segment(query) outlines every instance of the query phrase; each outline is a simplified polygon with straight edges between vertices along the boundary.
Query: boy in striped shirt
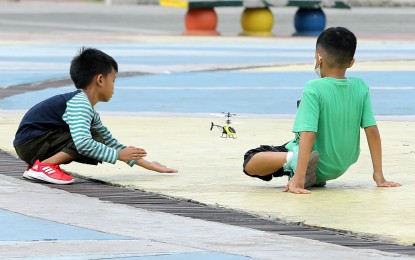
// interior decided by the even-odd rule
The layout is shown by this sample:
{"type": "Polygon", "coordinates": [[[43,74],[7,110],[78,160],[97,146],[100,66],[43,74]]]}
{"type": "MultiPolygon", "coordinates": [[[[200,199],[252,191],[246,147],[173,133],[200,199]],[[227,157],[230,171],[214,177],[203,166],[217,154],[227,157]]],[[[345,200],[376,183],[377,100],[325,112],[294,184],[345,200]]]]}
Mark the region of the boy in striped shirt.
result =
{"type": "Polygon", "coordinates": [[[102,162],[114,163],[118,160],[126,162],[130,166],[137,165],[156,172],[173,173],[178,171],[155,162],[149,162],[142,158],[147,155],[144,149],[124,145],[114,138],[109,131],[102,123],[98,114],[94,109],[95,104],[99,102],[108,102],[113,95],[115,78],[118,71],[118,65],[112,57],[99,50],[91,48],[82,48],[77,56],[72,59],[70,70],[70,75],[77,89],[76,91],[55,96],[45,100],[32,107],[24,116],[19,126],[13,143],[18,156],[29,165],[23,176],[28,179],[36,179],[55,184],[69,184],[74,181],[72,177],[60,169],[59,165],[69,163],[73,161],[96,165],[102,162]]]}

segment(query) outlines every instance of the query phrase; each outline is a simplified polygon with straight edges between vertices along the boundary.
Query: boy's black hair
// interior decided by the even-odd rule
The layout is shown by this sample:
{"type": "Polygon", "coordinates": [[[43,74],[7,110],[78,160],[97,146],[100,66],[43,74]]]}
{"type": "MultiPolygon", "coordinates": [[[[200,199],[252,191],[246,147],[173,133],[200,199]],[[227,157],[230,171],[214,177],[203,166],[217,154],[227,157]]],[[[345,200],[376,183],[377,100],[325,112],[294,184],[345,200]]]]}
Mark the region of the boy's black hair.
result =
{"type": "Polygon", "coordinates": [[[337,65],[346,66],[353,60],[356,48],[357,42],[355,35],[347,29],[342,27],[331,27],[322,32],[318,38],[316,44],[316,48],[321,48],[328,53],[328,58],[335,64],[330,64],[333,66],[337,65]]]}
{"type": "Polygon", "coordinates": [[[94,77],[99,74],[106,76],[114,69],[117,74],[118,70],[118,65],[116,61],[110,56],[103,52],[97,49],[93,48],[86,47],[82,47],[79,51],[77,55],[72,59],[70,69],[70,75],[77,89],[85,89],[92,81],[94,77]]]}

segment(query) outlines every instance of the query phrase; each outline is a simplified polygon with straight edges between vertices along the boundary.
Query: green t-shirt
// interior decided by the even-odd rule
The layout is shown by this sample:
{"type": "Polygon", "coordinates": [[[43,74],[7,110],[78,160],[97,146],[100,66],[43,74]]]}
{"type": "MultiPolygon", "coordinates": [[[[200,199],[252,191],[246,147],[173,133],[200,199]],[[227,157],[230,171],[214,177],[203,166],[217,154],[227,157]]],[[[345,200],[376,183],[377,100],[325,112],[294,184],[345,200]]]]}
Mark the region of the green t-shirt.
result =
{"type": "Polygon", "coordinates": [[[317,177],[316,183],[337,178],[343,174],[351,165],[357,161],[360,151],[360,127],[364,128],[377,124],[372,111],[369,88],[363,80],[358,78],[353,78],[339,79],[328,77],[309,81],[305,86],[300,105],[297,111],[292,132],[299,133],[305,131],[316,132],[316,137],[313,149],[318,151],[320,155],[318,166],[316,172],[317,177]]]}

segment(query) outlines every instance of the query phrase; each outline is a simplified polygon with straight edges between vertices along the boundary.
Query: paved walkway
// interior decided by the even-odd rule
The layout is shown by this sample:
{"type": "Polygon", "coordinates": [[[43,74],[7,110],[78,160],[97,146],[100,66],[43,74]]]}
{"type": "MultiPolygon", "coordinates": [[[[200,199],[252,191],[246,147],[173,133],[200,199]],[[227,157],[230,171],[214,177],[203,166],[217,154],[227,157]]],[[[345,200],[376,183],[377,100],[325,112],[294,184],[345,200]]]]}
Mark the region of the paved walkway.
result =
{"type": "MultiPolygon", "coordinates": [[[[1,231],[0,238],[0,254],[2,259],[169,259],[209,259],[230,260],[283,258],[288,259],[330,259],[334,257],[344,259],[395,259],[399,255],[372,250],[358,250],[306,239],[277,235],[255,230],[155,212],[104,202],[84,196],[76,195],[13,178],[0,175],[0,207],[1,231]]],[[[399,259],[410,259],[405,256],[399,259]]]]}
{"type": "MultiPolygon", "coordinates": [[[[75,23],[54,24],[56,17],[42,9],[43,15],[37,15],[40,7],[56,11],[55,6],[24,4],[2,5],[0,25],[9,28],[0,34],[0,60],[1,88],[25,89],[33,82],[66,77],[70,59],[83,44],[103,49],[119,61],[121,73],[134,72],[150,73],[143,76],[119,77],[116,92],[110,103],[97,106],[106,125],[123,143],[140,146],[148,150],[149,158],[179,169],[179,174],[157,174],[120,164],[95,167],[73,164],[64,167],[78,176],[93,178],[120,185],[251,213],[261,217],[350,232],[377,240],[409,245],[415,243],[414,201],[415,179],[411,173],[415,169],[413,128],[415,88],[412,81],[415,53],[414,34],[402,31],[399,26],[394,31],[396,37],[370,35],[370,30],[358,32],[366,36],[359,40],[358,62],[350,74],[366,78],[371,85],[375,112],[378,116],[384,150],[384,167],[386,178],[403,183],[402,187],[394,189],[378,189],[371,179],[371,165],[368,149],[363,136],[361,159],[342,178],[328,183],[327,188],[313,189],[311,196],[297,196],[280,192],[286,180],[280,179],[267,184],[247,177],[241,172],[242,155],[248,149],[263,144],[280,144],[292,138],[290,131],[296,100],[301,96],[301,87],[307,79],[314,78],[312,60],[315,39],[283,37],[276,38],[210,37],[194,37],[154,35],[156,30],[143,35],[131,34],[136,29],[116,23],[117,14],[139,15],[144,9],[117,7],[111,10],[101,6],[97,14],[114,20],[114,27],[100,27],[92,22],[81,27],[75,23]],[[234,140],[221,139],[219,131],[209,131],[211,121],[221,124],[225,119],[210,116],[221,111],[235,112],[246,117],[234,119],[244,124],[235,125],[239,137],[234,140]],[[31,25],[23,20],[34,19],[31,25]],[[27,28],[39,30],[31,33],[27,28]],[[17,22],[14,17],[23,18],[17,22]]],[[[278,256],[290,258],[322,258],[321,249],[325,258],[339,257],[350,259],[391,257],[388,253],[345,248],[319,242],[276,235],[265,232],[130,208],[56,190],[0,175],[0,218],[10,225],[0,236],[0,257],[50,257],[86,259],[108,257],[112,258],[153,256],[173,258],[243,259],[248,256],[257,259],[274,259],[278,256]],[[51,233],[41,232],[47,228],[51,233]]],[[[25,110],[41,99],[74,88],[68,87],[29,92],[0,99],[0,148],[13,154],[12,142],[14,133],[25,110]]],[[[59,13],[63,21],[69,12],[75,21],[86,21],[86,13],[95,10],[92,5],[74,4],[59,13]]],[[[181,13],[168,9],[167,15],[173,22],[181,13]]],[[[339,15],[335,17],[347,27],[344,16],[339,15]]],[[[364,9],[357,9],[355,15],[364,14],[364,9]]],[[[372,11],[366,11],[367,16],[376,17],[372,11]]],[[[170,30],[167,34],[178,34],[178,30],[170,30]]],[[[230,11],[226,11],[230,18],[235,14],[230,11]]],[[[152,13],[155,7],[148,7],[152,13]]]]}

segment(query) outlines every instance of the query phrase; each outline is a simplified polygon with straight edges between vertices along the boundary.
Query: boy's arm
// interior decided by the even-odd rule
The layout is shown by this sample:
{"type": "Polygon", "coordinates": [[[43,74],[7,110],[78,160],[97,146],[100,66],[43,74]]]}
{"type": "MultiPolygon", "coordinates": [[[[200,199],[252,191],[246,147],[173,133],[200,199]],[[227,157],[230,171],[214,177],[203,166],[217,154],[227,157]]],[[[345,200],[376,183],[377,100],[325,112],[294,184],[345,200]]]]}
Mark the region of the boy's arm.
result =
{"type": "Polygon", "coordinates": [[[155,161],[151,162],[147,161],[144,159],[138,159],[136,163],[136,165],[140,166],[148,170],[154,171],[162,173],[177,173],[178,171],[178,170],[170,168],[167,167],[155,161]]]}
{"type": "Polygon", "coordinates": [[[300,138],[299,150],[297,166],[296,171],[294,175],[288,183],[286,187],[283,191],[288,192],[299,194],[307,194],[311,192],[304,188],[304,183],[306,172],[308,165],[309,159],[312,149],[315,140],[316,134],[315,132],[302,132],[300,138]]]}
{"type": "Polygon", "coordinates": [[[373,178],[376,183],[378,187],[394,187],[401,186],[401,184],[393,182],[386,181],[383,174],[382,167],[382,152],[380,135],[378,129],[376,125],[364,128],[368,143],[372,161],[373,167],[373,178]]]}
{"type": "Polygon", "coordinates": [[[136,160],[142,158],[146,156],[146,152],[144,149],[138,148],[132,146],[128,146],[121,144],[118,140],[113,137],[111,133],[106,126],[103,125],[98,113],[94,113],[94,118],[92,122],[92,127],[102,135],[104,139],[105,145],[118,151],[118,160],[123,161],[132,167],[136,162],[136,160]]]}
{"type": "Polygon", "coordinates": [[[118,160],[123,161],[131,166],[134,166],[132,165],[136,164],[136,160],[141,159],[148,154],[146,152],[144,149],[138,148],[132,146],[128,146],[118,151],[118,160]]]}

